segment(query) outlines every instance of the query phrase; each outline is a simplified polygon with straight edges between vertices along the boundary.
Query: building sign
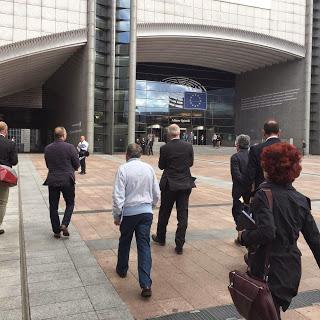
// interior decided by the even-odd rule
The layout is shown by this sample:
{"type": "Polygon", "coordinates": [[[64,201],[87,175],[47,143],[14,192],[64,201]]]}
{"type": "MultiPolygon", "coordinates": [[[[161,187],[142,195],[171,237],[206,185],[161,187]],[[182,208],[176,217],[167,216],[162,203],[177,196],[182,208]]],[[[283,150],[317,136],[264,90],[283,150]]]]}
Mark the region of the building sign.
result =
{"type": "Polygon", "coordinates": [[[267,9],[271,9],[271,1],[273,0],[223,0],[223,2],[233,3],[236,4],[248,6],[259,8],[267,9]]]}
{"type": "Polygon", "coordinates": [[[169,120],[171,124],[191,124],[191,119],[181,118],[170,118],[169,120]]]}
{"type": "Polygon", "coordinates": [[[207,96],[206,92],[185,92],[184,99],[184,107],[185,109],[198,110],[206,110],[207,108],[207,96]]]}

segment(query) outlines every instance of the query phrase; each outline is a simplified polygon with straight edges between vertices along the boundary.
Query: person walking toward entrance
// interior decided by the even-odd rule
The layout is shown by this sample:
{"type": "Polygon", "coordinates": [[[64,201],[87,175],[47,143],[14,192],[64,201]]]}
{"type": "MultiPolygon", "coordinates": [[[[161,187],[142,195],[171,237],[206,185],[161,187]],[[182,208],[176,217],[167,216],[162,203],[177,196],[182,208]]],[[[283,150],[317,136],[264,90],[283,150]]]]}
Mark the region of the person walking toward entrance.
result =
{"type": "Polygon", "coordinates": [[[215,132],[212,137],[212,142],[214,149],[217,145],[217,135],[215,132]]]}
{"type": "Polygon", "coordinates": [[[78,152],[79,154],[79,158],[81,167],[81,171],[80,174],[86,174],[86,158],[88,155],[88,149],[89,145],[87,141],[85,140],[85,136],[81,136],[80,139],[80,141],[77,147],[78,152]]]}
{"type": "Polygon", "coordinates": [[[117,274],[122,278],[126,277],[129,266],[128,265],[131,241],[134,233],[135,233],[138,255],[138,267],[139,281],[141,289],[141,296],[146,298],[152,295],[151,289],[152,281],[150,276],[152,260],[151,260],[150,237],[150,230],[153,218],[152,213],[152,209],[158,202],[160,195],[159,185],[153,168],[148,164],[141,161],[142,148],[138,145],[134,143],[128,146],[126,154],[126,163],[120,166],[117,172],[114,186],[113,197],[113,209],[114,225],[120,225],[120,231],[121,235],[119,240],[118,259],[116,269],[117,274]]]}
{"type": "Polygon", "coordinates": [[[180,129],[178,125],[173,124],[168,127],[168,135],[171,140],[160,148],[159,168],[164,171],[160,181],[161,199],[161,203],[158,220],[157,233],[152,235],[152,239],[160,245],[165,246],[167,225],[169,220],[174,203],[176,203],[178,224],[176,232],[175,241],[176,246],[175,250],[177,254],[182,254],[188,222],[188,208],[189,198],[191,191],[195,186],[194,179],[191,175],[190,169],[193,165],[194,159],[194,154],[192,145],[184,141],[180,140],[180,129]]]}
{"type": "MultiPolygon", "coordinates": [[[[0,164],[10,167],[18,164],[18,158],[16,150],[15,143],[7,138],[8,132],[8,127],[6,123],[0,120],[0,164]]],[[[6,211],[7,204],[9,195],[9,186],[2,183],[0,185],[0,235],[5,233],[4,229],[1,228],[6,211]]]]}
{"type": "Polygon", "coordinates": [[[64,236],[69,236],[68,226],[70,222],[74,207],[75,191],[75,176],[74,172],[80,167],[79,159],[76,148],[72,144],[66,143],[67,133],[64,127],[56,127],[54,133],[55,141],[47,146],[46,146],[44,154],[46,165],[49,171],[46,179],[43,185],[48,185],[49,191],[50,219],[55,238],[60,238],[60,234],[62,230],[64,236]],[[66,207],[64,216],[61,225],[58,213],[58,209],[60,196],[61,192],[66,203],[66,207]]]}

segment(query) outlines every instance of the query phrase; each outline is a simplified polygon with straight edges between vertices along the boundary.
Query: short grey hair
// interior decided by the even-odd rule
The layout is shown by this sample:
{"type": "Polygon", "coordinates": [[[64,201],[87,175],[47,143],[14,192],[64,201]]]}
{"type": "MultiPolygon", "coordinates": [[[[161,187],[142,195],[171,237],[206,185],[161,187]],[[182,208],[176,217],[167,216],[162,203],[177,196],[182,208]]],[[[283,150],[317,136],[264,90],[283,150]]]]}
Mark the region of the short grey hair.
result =
{"type": "Polygon", "coordinates": [[[250,146],[250,137],[248,135],[240,134],[240,135],[236,137],[236,140],[235,144],[240,147],[238,148],[244,149],[248,149],[250,146]]]}
{"type": "Polygon", "coordinates": [[[142,153],[142,149],[139,145],[135,143],[132,143],[128,145],[126,153],[129,159],[134,158],[140,158],[142,153]]]}
{"type": "Polygon", "coordinates": [[[176,124],[171,124],[168,128],[168,134],[170,138],[175,137],[180,135],[180,127],[176,124]]]}

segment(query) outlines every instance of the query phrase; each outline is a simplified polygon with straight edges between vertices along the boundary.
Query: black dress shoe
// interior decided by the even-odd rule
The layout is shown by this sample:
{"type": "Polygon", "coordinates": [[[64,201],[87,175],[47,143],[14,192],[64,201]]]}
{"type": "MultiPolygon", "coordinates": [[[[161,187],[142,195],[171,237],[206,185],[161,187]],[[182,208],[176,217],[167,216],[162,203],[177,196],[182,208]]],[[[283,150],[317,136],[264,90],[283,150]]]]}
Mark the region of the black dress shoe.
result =
{"type": "Polygon", "coordinates": [[[69,237],[70,235],[70,234],[67,227],[65,225],[61,225],[61,227],[60,228],[64,236],[69,237]]]}
{"type": "Polygon", "coordinates": [[[5,233],[6,232],[2,229],[0,229],[0,235],[5,233]]]}
{"type": "Polygon", "coordinates": [[[141,292],[141,296],[145,298],[148,298],[152,296],[152,292],[151,288],[143,288],[141,292]]]}
{"type": "Polygon", "coordinates": [[[126,271],[124,274],[124,272],[120,272],[117,268],[116,271],[119,277],[121,278],[125,278],[127,275],[126,271]]]}
{"type": "Polygon", "coordinates": [[[182,255],[183,253],[183,248],[176,247],[175,250],[175,251],[178,255],[182,255]]]}
{"type": "Polygon", "coordinates": [[[157,243],[161,246],[165,246],[165,242],[160,242],[156,234],[152,234],[152,240],[157,243]]]}
{"type": "Polygon", "coordinates": [[[54,238],[58,239],[62,237],[61,236],[60,233],[54,233],[54,238]]]}

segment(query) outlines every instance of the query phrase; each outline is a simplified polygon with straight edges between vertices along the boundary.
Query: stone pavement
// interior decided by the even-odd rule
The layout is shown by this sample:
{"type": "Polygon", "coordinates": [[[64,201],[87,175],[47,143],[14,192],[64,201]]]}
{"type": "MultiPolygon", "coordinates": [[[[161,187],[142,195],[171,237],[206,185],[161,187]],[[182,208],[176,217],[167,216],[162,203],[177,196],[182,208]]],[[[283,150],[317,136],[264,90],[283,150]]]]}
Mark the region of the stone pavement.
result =
{"type": "Polygon", "coordinates": [[[24,319],[39,320],[43,319],[68,320],[102,320],[109,319],[122,320],[133,319],[126,306],[120,298],[75,228],[70,225],[71,238],[53,239],[50,227],[48,209],[48,199],[47,188],[42,185],[43,181],[35,170],[32,163],[27,155],[21,155],[19,167],[21,198],[19,196],[19,188],[11,188],[8,210],[4,225],[6,232],[0,239],[0,320],[17,320],[24,319]],[[23,224],[20,229],[20,239],[19,235],[19,210],[22,214],[23,224]]]}
{"type": "MultiPolygon", "coordinates": [[[[76,210],[72,220],[70,239],[57,240],[52,238],[49,221],[47,188],[41,185],[46,174],[46,170],[42,155],[20,155],[20,171],[23,229],[19,229],[19,196],[18,188],[11,188],[9,207],[5,220],[6,235],[0,237],[0,320],[9,319],[20,320],[28,311],[25,307],[29,299],[31,319],[74,319],[78,320],[127,319],[142,319],[186,311],[230,304],[231,300],[227,288],[229,270],[237,268],[244,270],[243,255],[244,249],[234,246],[233,240],[236,235],[231,214],[231,187],[229,169],[229,159],[232,149],[213,150],[213,148],[199,147],[192,172],[197,178],[197,188],[193,191],[190,201],[189,224],[184,254],[178,257],[174,252],[174,234],[176,223],[174,211],[168,229],[168,244],[165,248],[152,245],[153,263],[153,297],[147,302],[140,297],[140,290],[137,278],[137,261],[135,243],[133,243],[130,259],[130,271],[126,279],[121,279],[115,274],[115,269],[119,232],[111,217],[111,199],[114,176],[117,168],[124,160],[124,155],[109,156],[105,155],[96,155],[88,157],[88,175],[77,177],[76,210]],[[20,252],[19,230],[24,235],[26,272],[23,266],[24,259],[20,252]],[[23,295],[21,301],[21,292],[28,292],[23,295]],[[22,270],[22,282],[19,276],[22,270]]],[[[296,188],[310,197],[313,201],[313,215],[320,224],[320,198],[319,194],[320,178],[320,157],[306,157],[303,161],[303,174],[295,184],[296,188]]],[[[303,253],[303,275],[300,288],[301,292],[320,288],[320,277],[319,270],[305,241],[301,238],[299,245],[303,253]]],[[[320,306],[314,305],[289,311],[282,317],[286,320],[320,320],[320,306]]],[[[158,156],[142,158],[156,168],[158,156]]],[[[152,228],[155,232],[158,210],[155,210],[154,221],[152,228]]],[[[157,169],[157,174],[159,178],[162,172],[157,169]]]]}
{"type": "MultiPolygon", "coordinates": [[[[214,150],[208,147],[197,147],[200,151],[196,151],[195,164],[192,169],[193,175],[197,177],[197,187],[192,193],[190,201],[189,224],[184,254],[178,257],[174,252],[174,235],[176,224],[175,212],[173,212],[168,229],[168,245],[162,248],[152,244],[153,264],[152,274],[153,282],[153,296],[148,302],[141,300],[138,281],[136,249],[133,243],[130,259],[130,271],[126,279],[120,279],[115,272],[119,230],[114,224],[111,215],[112,191],[116,168],[124,161],[124,155],[95,155],[88,158],[88,174],[77,178],[76,211],[72,220],[82,239],[86,244],[121,298],[125,302],[136,319],[144,319],[178,312],[231,304],[231,300],[227,288],[229,271],[236,268],[244,270],[243,249],[235,246],[232,242],[236,235],[231,214],[231,183],[229,169],[229,159],[233,149],[214,150]]],[[[313,214],[320,224],[320,197],[319,193],[320,179],[320,157],[313,156],[303,159],[303,174],[295,183],[296,188],[310,197],[313,201],[313,214]]],[[[320,274],[311,252],[302,237],[298,242],[303,254],[303,274],[300,288],[301,292],[320,288],[320,274]]],[[[320,319],[320,307],[315,305],[286,312],[282,319],[298,320],[320,319]]],[[[45,177],[46,169],[41,155],[31,155],[31,159],[41,177],[45,177]]],[[[142,158],[157,168],[158,155],[142,158]]],[[[154,221],[152,228],[155,232],[158,210],[155,210],[154,221]]],[[[155,169],[159,178],[162,171],[155,169]]]]}

